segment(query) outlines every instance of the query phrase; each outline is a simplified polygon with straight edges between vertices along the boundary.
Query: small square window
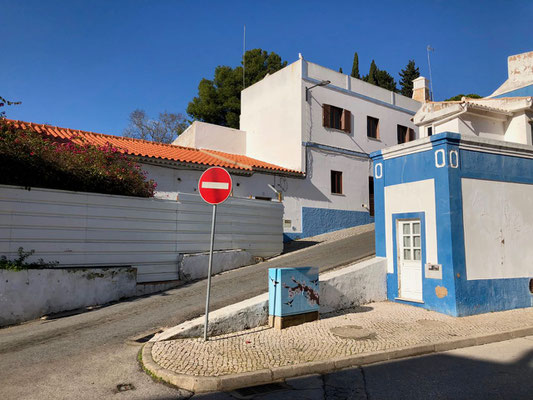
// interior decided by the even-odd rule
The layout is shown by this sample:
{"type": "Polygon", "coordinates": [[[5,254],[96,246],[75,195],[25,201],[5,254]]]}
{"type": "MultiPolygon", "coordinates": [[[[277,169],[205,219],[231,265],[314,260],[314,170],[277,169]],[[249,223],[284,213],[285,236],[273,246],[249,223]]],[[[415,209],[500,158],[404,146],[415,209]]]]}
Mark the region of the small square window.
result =
{"type": "Polygon", "coordinates": [[[371,138],[378,139],[379,139],[379,119],[373,117],[367,116],[367,136],[371,138]]]}
{"type": "Polygon", "coordinates": [[[432,136],[433,132],[433,130],[431,126],[427,128],[427,132],[428,136],[432,136]]]}
{"type": "Polygon", "coordinates": [[[331,193],[336,194],[342,194],[342,172],[338,171],[333,171],[332,169],[331,174],[331,193]]]}

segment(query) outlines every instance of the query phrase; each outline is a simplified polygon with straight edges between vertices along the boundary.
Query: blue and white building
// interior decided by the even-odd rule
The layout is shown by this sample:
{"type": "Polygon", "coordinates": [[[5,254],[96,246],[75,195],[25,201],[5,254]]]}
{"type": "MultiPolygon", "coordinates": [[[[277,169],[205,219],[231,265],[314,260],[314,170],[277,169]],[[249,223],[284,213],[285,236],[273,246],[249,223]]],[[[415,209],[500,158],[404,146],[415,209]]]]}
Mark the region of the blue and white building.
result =
{"type": "MultiPolygon", "coordinates": [[[[533,153],[531,124],[533,113],[532,98],[506,82],[507,93],[498,89],[491,97],[477,100],[467,99],[457,102],[427,102],[414,117],[422,136],[419,140],[381,150],[372,154],[374,173],[376,219],[376,255],[387,258],[387,287],[390,300],[418,306],[456,316],[460,316],[533,306],[533,248],[531,241],[533,229],[533,153]]],[[[524,61],[520,81],[521,89],[530,88],[533,81],[533,52],[508,58],[510,65],[518,59],[524,61]]]]}

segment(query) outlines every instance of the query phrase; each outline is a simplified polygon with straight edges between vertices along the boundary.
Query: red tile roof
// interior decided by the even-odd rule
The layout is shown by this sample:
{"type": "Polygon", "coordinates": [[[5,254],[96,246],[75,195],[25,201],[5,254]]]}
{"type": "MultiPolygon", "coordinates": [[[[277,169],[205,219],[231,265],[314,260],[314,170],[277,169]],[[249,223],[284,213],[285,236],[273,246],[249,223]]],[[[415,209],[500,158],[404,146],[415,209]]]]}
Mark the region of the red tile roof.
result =
{"type": "Polygon", "coordinates": [[[36,132],[57,140],[66,140],[78,143],[87,143],[100,146],[108,143],[122,151],[136,156],[192,165],[217,166],[230,169],[252,172],[274,172],[303,175],[300,171],[292,170],[245,156],[210,150],[192,148],[137,139],[58,127],[48,125],[7,119],[6,121],[15,125],[15,127],[36,132]]]}

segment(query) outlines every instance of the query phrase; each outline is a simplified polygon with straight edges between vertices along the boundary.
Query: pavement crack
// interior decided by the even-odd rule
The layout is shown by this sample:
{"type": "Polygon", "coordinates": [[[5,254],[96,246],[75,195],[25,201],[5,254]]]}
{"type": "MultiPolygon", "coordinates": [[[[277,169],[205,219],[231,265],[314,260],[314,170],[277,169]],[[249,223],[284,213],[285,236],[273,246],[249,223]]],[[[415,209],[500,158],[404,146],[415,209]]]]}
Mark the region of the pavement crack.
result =
{"type": "Polygon", "coordinates": [[[363,367],[359,367],[359,368],[361,372],[363,383],[363,387],[366,400],[371,400],[368,391],[367,386],[367,382],[364,368],[363,367]]]}

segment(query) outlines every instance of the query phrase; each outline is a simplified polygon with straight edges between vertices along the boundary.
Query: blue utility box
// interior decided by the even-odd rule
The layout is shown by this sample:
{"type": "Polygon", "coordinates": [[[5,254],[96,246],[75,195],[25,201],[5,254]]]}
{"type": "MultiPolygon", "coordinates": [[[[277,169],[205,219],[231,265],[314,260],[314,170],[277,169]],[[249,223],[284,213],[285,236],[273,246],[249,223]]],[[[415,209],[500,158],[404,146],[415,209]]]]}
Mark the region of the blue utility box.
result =
{"type": "Polygon", "coordinates": [[[318,319],[319,303],[319,282],[318,267],[299,267],[295,268],[269,268],[269,324],[279,329],[318,319]]]}

